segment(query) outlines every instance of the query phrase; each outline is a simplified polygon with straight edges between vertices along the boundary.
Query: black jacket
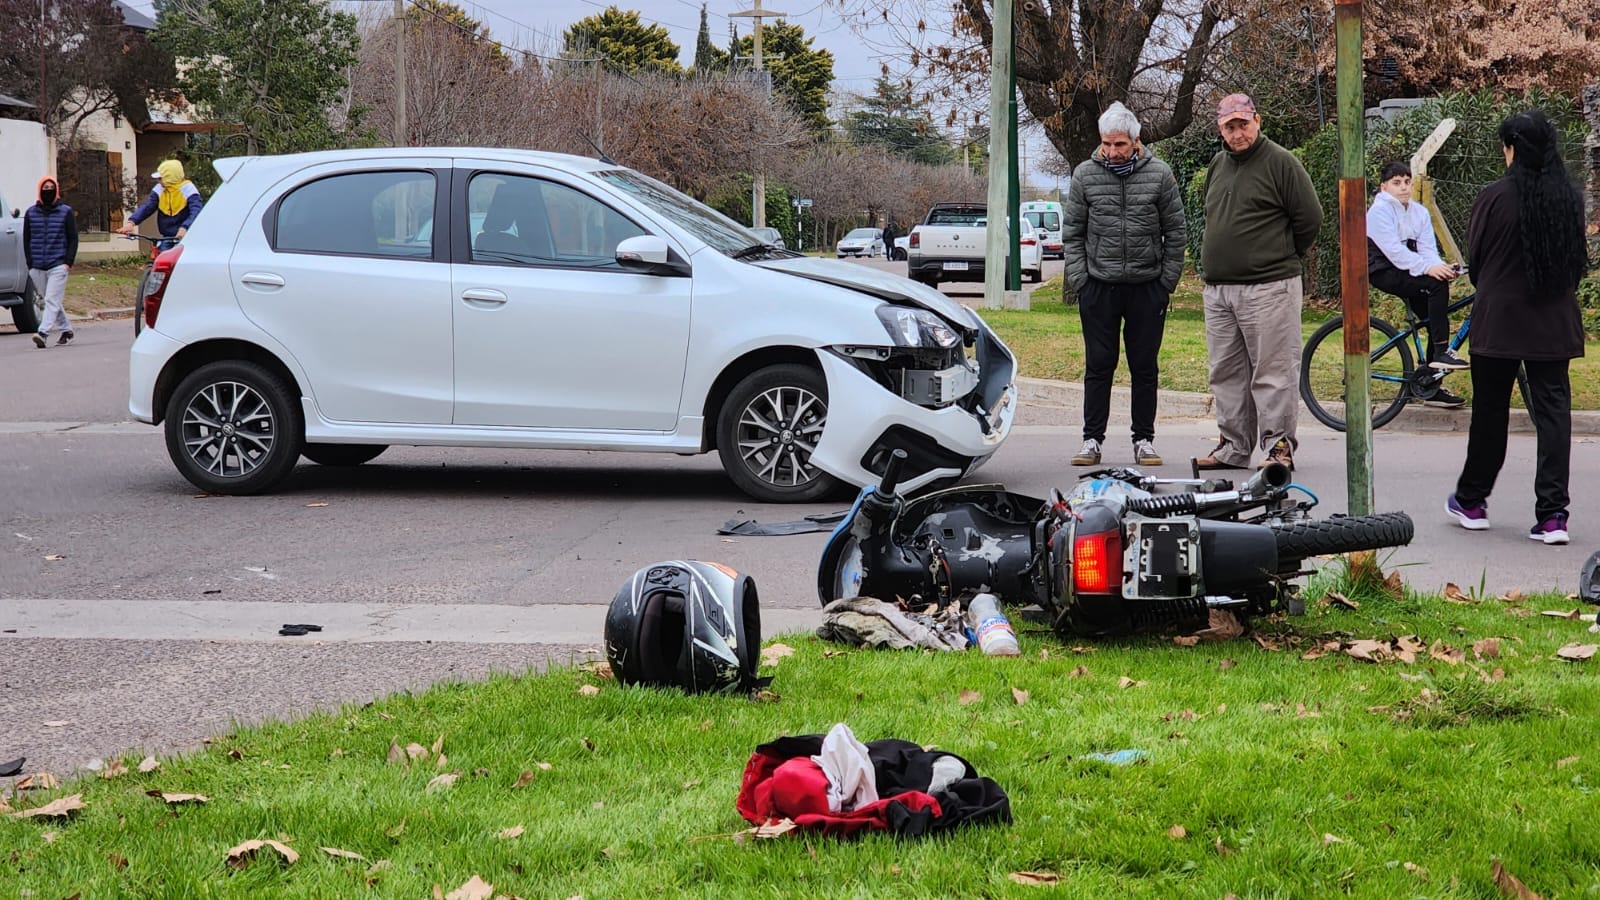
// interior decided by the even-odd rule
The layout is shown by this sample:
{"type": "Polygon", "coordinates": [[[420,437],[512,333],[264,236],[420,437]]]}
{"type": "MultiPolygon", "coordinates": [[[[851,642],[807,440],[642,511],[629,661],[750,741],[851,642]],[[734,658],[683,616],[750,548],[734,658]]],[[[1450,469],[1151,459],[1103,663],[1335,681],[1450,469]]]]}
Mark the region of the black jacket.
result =
{"type": "Polygon", "coordinates": [[[1482,189],[1471,210],[1468,232],[1468,255],[1471,279],[1478,292],[1471,311],[1470,346],[1472,355],[1521,360],[1556,361],[1584,356],[1584,335],[1574,287],[1554,296],[1536,296],[1528,286],[1521,247],[1517,187],[1507,176],[1482,189]]]}

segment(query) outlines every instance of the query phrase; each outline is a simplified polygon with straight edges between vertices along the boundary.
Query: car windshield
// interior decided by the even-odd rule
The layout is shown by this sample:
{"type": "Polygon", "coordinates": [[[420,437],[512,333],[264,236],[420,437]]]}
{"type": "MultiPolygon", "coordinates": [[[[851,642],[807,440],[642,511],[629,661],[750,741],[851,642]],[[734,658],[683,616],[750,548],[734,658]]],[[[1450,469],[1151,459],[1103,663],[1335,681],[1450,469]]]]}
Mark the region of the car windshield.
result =
{"type": "Polygon", "coordinates": [[[1024,217],[1030,224],[1037,228],[1053,231],[1060,227],[1059,216],[1054,212],[1028,212],[1024,217]]]}
{"type": "Polygon", "coordinates": [[[986,218],[986,211],[982,208],[954,208],[950,209],[938,209],[931,211],[926,224],[930,225],[971,226],[983,224],[986,218]]]}
{"type": "Polygon", "coordinates": [[[878,233],[875,229],[865,228],[858,228],[852,230],[846,234],[845,239],[850,240],[859,240],[872,239],[877,237],[878,233]]]}
{"type": "Polygon", "coordinates": [[[724,255],[732,256],[755,245],[763,244],[765,240],[738,223],[661,182],[632,170],[616,169],[594,173],[598,179],[627,193],[644,206],[670,220],[724,255]]]}

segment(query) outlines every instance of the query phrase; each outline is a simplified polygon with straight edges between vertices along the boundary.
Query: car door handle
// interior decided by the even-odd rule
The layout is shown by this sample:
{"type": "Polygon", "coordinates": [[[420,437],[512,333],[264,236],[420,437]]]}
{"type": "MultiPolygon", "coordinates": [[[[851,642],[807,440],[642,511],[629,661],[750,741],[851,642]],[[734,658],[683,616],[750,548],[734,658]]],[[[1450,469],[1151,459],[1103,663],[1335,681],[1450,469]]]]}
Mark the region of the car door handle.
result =
{"type": "Polygon", "coordinates": [[[508,300],[507,295],[501,291],[489,289],[470,289],[462,292],[462,299],[470,305],[480,308],[494,308],[505,304],[508,300]]]}
{"type": "Polygon", "coordinates": [[[286,282],[282,277],[272,273],[254,272],[248,272],[241,276],[241,281],[246,284],[262,287],[281,288],[285,286],[286,282]]]}

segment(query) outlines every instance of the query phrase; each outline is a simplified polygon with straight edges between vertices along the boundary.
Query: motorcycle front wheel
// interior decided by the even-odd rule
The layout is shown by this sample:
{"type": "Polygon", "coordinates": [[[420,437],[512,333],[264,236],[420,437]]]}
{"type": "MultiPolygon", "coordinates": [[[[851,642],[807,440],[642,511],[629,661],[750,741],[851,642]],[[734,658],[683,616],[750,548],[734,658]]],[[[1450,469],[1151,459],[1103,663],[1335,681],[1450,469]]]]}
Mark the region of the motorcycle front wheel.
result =
{"type": "Polygon", "coordinates": [[[1276,539],[1280,561],[1301,560],[1313,557],[1408,545],[1414,534],[1414,523],[1404,511],[1360,516],[1339,516],[1318,520],[1308,519],[1270,526],[1276,539]]]}

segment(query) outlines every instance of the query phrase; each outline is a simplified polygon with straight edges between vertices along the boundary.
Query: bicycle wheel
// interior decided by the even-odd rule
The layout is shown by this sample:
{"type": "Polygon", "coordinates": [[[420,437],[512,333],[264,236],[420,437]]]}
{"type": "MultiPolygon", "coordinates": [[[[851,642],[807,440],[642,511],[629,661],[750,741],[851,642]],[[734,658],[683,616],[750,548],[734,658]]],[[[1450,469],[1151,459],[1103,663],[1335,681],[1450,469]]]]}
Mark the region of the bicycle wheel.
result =
{"type": "Polygon", "coordinates": [[[136,339],[142,331],[144,324],[144,296],[146,284],[151,272],[151,267],[147,266],[141,276],[137,285],[133,319],[134,335],[136,339]]]}
{"type": "MultiPolygon", "coordinates": [[[[1318,421],[1334,430],[1344,431],[1346,426],[1343,321],[1342,316],[1335,316],[1319,327],[1308,340],[1303,351],[1300,378],[1300,394],[1307,408],[1318,421]]],[[[1403,333],[1382,319],[1369,318],[1372,352],[1369,386],[1369,405],[1373,429],[1381,427],[1400,413],[1409,397],[1409,382],[1414,369],[1411,351],[1405,339],[1411,332],[1403,333]]]]}

